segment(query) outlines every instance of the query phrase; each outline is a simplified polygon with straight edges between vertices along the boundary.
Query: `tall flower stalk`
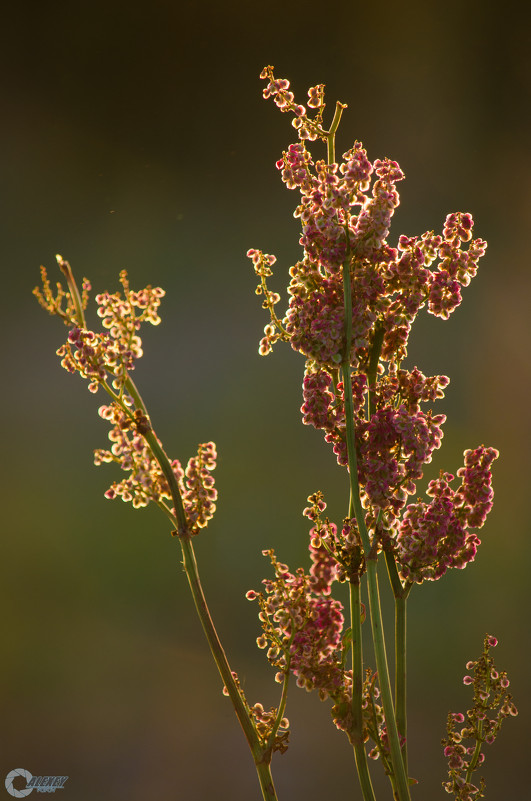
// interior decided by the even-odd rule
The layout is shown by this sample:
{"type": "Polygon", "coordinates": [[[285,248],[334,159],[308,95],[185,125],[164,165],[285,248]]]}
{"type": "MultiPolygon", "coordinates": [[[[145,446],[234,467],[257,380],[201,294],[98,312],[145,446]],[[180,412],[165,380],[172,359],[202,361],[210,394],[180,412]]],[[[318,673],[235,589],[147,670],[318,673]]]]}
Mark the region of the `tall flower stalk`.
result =
{"type": "Polygon", "coordinates": [[[441,235],[430,231],[415,237],[400,235],[397,248],[388,243],[391,220],[400,199],[395,185],[405,177],[398,164],[390,159],[370,161],[360,141],[336,161],[335,136],[345,104],[337,103],[330,129],[324,127],[324,85],[309,89],[307,107],[296,102],[288,80],[276,78],[272,67],[266,67],[260,77],[267,82],[263,93],[284,113],[291,113],[298,138],[276,164],[288,189],[301,193],[294,215],[301,220],[302,259],[290,268],[289,305],[282,319],[274,310],[281,297],[266,286],[276,258],[253,248],[248,252],[260,281],[257,290],[271,315],[258,350],[266,356],[278,341],[285,341],[305,357],[303,422],[323,431],[340,464],[348,468],[350,495],[344,526],[352,536],[348,547],[329,523],[312,531],[311,549],[317,545],[326,556],[330,580],[349,581],[350,592],[352,669],[347,672],[341,651],[335,657],[344,669],[342,677],[323,681],[317,670],[329,653],[318,654],[312,685],[324,696],[349,698],[349,716],[335,721],[353,743],[363,799],[374,799],[363,743],[374,740],[370,756],[381,759],[398,801],[410,799],[407,752],[406,665],[407,600],[413,584],[440,578],[450,566],[462,568],[475,557],[479,540],[476,534],[492,505],[491,465],[498,452],[484,446],[465,452],[465,466],[456,472],[463,482],[456,491],[452,474],[443,473],[428,485],[429,502],[407,503],[440,441],[445,417],[420,408],[442,398],[449,379],[444,376],[425,377],[418,368],[404,369],[409,333],[419,311],[426,306],[429,313],[447,319],[461,301],[461,287],[468,285],[487,246],[482,239],[472,239],[473,221],[469,213],[448,214],[441,235]],[[394,695],[392,690],[378,583],[378,560],[384,557],[395,602],[394,695]],[[369,683],[362,684],[363,666],[360,625],[365,613],[359,596],[362,582],[366,584],[376,671],[369,683]],[[318,139],[325,144],[326,158],[316,159],[309,146],[318,139]]]}
{"type": "MultiPolygon", "coordinates": [[[[217,634],[201,583],[193,541],[213,519],[217,498],[213,475],[217,457],[214,442],[203,443],[185,467],[167,455],[132,376],[143,346],[138,332],[142,323],[159,324],[160,287],[132,291],[125,270],[120,275],[122,291],[95,296],[104,332],[87,329],[85,314],[91,288],[86,278],[79,289],[68,261],[57,257],[67,288],[60,283],[53,290],[44,267],[37,299],[47,311],[63,320],[70,332],[58,352],[63,367],[87,380],[90,392],[105,391],[109,400],[98,412],[109,425],[110,448],[94,451],[95,464],[114,463],[126,474],[104,493],[108,499],[120,498],[138,508],[155,503],[164,514],[181,549],[182,561],[194,603],[214,660],[248,744],[264,801],[277,801],[271,770],[272,754],[288,750],[289,722],[285,715],[291,676],[297,685],[330,700],[333,724],[350,739],[363,801],[376,801],[368,759],[379,759],[389,779],[395,801],[410,801],[407,743],[407,601],[413,586],[441,578],[452,567],[463,568],[474,559],[480,542],[477,534],[492,506],[491,463],[499,456],[495,449],[482,446],[466,451],[456,477],[444,471],[427,485],[426,499],[408,503],[441,441],[444,415],[432,413],[431,405],[442,396],[450,379],[403,367],[411,327],[421,308],[446,320],[461,301],[461,288],[468,285],[487,246],[482,239],[472,239],[473,221],[469,213],[448,214],[441,234],[400,235],[395,248],[386,241],[399,199],[396,184],[405,177],[397,162],[386,159],[371,162],[360,141],[336,161],[335,138],[345,104],[337,102],[329,128],[324,127],[325,97],[322,83],[308,90],[308,108],[297,103],[286,79],[276,79],[272,67],[263,69],[264,97],[273,99],[280,111],[291,113],[298,138],[276,164],[287,187],[301,194],[294,215],[301,220],[302,259],[290,268],[289,303],[283,318],[274,311],[281,297],[267,287],[276,258],[257,249],[247,251],[259,280],[257,290],[270,317],[258,350],[264,356],[281,340],[305,357],[302,421],[320,430],[349,477],[345,516],[339,527],[324,516],[326,504],[321,491],[311,493],[303,513],[311,523],[308,545],[311,568],[291,571],[271,549],[265,549],[273,575],[264,579],[262,591],[248,590],[247,599],[258,602],[261,631],[256,644],[265,651],[280,686],[278,706],[267,711],[260,702],[250,706],[217,634]],[[378,580],[378,562],[384,559],[395,603],[394,660],[389,660],[378,580]],[[375,668],[367,666],[362,647],[362,633],[367,598],[375,668]],[[345,609],[331,594],[337,583],[349,584],[349,626],[345,628],[345,609]],[[309,146],[320,139],[327,157],[316,160],[309,146]]],[[[449,760],[449,779],[443,786],[460,801],[481,798],[485,785],[473,786],[471,776],[481,763],[483,744],[493,742],[505,717],[516,714],[505,673],[498,672],[488,652],[497,642],[488,634],[481,659],[467,664],[476,674],[464,681],[474,685],[474,710],[449,715],[445,752],[449,760]],[[474,743],[467,748],[461,742],[469,737],[474,743]]]]}
{"type": "Polygon", "coordinates": [[[110,500],[119,497],[139,508],[154,502],[168,518],[181,549],[182,561],[196,609],[212,655],[224,684],[224,691],[230,698],[253,757],[263,797],[266,801],[276,801],[276,793],[270,767],[273,750],[284,748],[282,733],[278,733],[284,718],[274,719],[276,727],[272,735],[272,725],[264,725],[259,705],[251,709],[229,663],[213,622],[202,587],[192,540],[207,525],[216,510],[217,493],[211,473],[216,466],[216,450],[213,442],[199,445],[197,456],[190,459],[185,471],[178,460],[170,460],[154,430],[144,402],[131,376],[137,358],[142,357],[142,343],[138,333],[141,323],[160,324],[158,308],[164,293],[162,289],[149,286],[139,292],[131,291],[125,270],[120,275],[123,293],[97,295],[98,314],[109,334],[97,334],[87,329],[84,313],[91,287],[86,278],[80,293],[69,264],[59,255],[58,263],[67,280],[66,291],[59,282],[54,294],[45,269],[41,268],[43,288],[33,290],[43,308],[62,319],[70,329],[66,343],[57,350],[63,367],[89,381],[89,390],[96,394],[101,387],[110,398],[110,404],[101,406],[98,414],[112,425],[108,436],[113,444],[110,450],[97,449],[94,454],[95,464],[115,462],[130,476],[119,482],[114,482],[105,494],[110,500]]]}

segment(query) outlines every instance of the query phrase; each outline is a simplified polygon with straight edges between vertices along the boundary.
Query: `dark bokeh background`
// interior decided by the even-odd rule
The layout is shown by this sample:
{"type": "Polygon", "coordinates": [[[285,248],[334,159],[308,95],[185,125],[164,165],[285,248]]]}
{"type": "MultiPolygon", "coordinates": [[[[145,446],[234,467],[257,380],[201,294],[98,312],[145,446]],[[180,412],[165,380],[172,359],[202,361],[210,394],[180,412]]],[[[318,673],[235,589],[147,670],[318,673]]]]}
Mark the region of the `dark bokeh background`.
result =
{"type": "MultiPolygon", "coordinates": [[[[196,545],[206,591],[233,666],[239,673],[252,702],[276,703],[277,690],[263,655],[256,648],[256,608],[243,597],[268,571],[260,549],[271,546],[293,566],[306,563],[307,528],[300,514],[310,491],[324,490],[332,519],[340,521],[346,510],[347,482],[318,433],[300,425],[302,360],[286,347],[261,360],[256,349],[266,318],[254,293],[255,279],[245,253],[250,246],[278,254],[278,288],[299,252],[293,195],[282,186],[273,163],[294,137],[288,119],[261,98],[260,68],[269,63],[290,80],[303,103],[307,86],[326,81],[330,109],[338,98],[348,103],[338,140],[339,153],[361,138],[373,159],[387,155],[399,161],[407,176],[391,239],[440,227],[449,210],[471,210],[490,249],[460,308],[448,323],[423,316],[411,340],[410,361],[426,373],[448,373],[453,381],[441,409],[449,414],[445,440],[433,468],[458,469],[463,449],[484,443],[501,449],[495,473],[496,502],[477,562],[413,593],[410,606],[411,772],[422,782],[414,798],[443,799],[444,762],[439,744],[448,710],[465,709],[470,700],[461,682],[465,662],[479,654],[485,631],[498,635],[497,663],[509,671],[521,716],[507,723],[484,768],[491,800],[527,798],[529,683],[529,372],[530,66],[530,32],[521,4],[458,3],[250,2],[93,2],[20,3],[3,12],[1,42],[2,364],[2,727],[1,778],[12,768],[69,776],[64,800],[255,799],[260,795],[245,743],[203,641],[179,563],[179,549],[160,513],[105,501],[102,494],[115,475],[110,467],[92,467],[92,448],[106,445],[106,431],[84,383],[61,370],[55,353],[65,329],[40,311],[30,293],[43,262],[53,274],[57,251],[70,260],[78,276],[89,275],[96,291],[116,289],[119,270],[127,267],[133,286],[161,285],[167,290],[161,327],[144,331],[145,357],[135,374],[168,452],[186,461],[201,440],[218,443],[219,513],[196,545]]],[[[291,750],[273,763],[280,800],[355,796],[352,751],[317,698],[293,691],[288,713],[293,727],[291,750]]],[[[390,795],[376,765],[375,784],[390,795]]]]}

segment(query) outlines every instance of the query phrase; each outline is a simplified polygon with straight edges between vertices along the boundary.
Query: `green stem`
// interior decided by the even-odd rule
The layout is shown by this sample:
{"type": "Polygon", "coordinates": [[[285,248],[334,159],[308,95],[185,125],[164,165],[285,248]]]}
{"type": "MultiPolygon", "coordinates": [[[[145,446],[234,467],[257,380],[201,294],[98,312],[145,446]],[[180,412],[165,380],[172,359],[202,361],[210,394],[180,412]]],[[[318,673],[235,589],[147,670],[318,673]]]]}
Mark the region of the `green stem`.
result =
{"type": "Polygon", "coordinates": [[[212,654],[250,748],[256,767],[264,799],[271,801],[277,798],[269,766],[271,755],[270,749],[263,749],[245,704],[235,682],[225,653],[210,615],[199,577],[193,545],[189,536],[180,536],[179,540],[183,555],[183,563],[198,615],[209,644],[212,654]]]}
{"type": "Polygon", "coordinates": [[[404,739],[402,747],[402,756],[406,775],[408,774],[407,755],[407,687],[406,683],[407,611],[407,598],[401,597],[395,599],[395,692],[396,720],[399,733],[404,739]]]}
{"type": "Polygon", "coordinates": [[[400,745],[391,690],[383,628],[377,570],[377,556],[375,548],[366,560],[372,636],[381,697],[384,712],[392,765],[397,787],[398,801],[409,801],[410,797],[408,780],[405,770],[400,745]]]}
{"type": "Polygon", "coordinates": [[[180,491],[175,474],[167,456],[157,438],[153,430],[151,428],[143,434],[169,485],[176,516],[178,523],[177,532],[179,536],[185,538],[190,536],[186,515],[180,491]]]}
{"type": "Polygon", "coordinates": [[[277,801],[277,797],[269,762],[255,762],[258,777],[264,801],[277,801]]]}
{"type": "Polygon", "coordinates": [[[66,279],[72,300],[74,304],[76,320],[80,328],[86,329],[86,325],[81,297],[70,264],[59,255],[57,255],[56,258],[59,266],[66,279]]]}
{"type": "Polygon", "coordinates": [[[351,384],[350,350],[352,337],[352,301],[349,264],[349,257],[343,265],[343,280],[346,348],[343,361],[341,365],[341,373],[342,377],[346,428],[346,441],[349,469],[350,491],[350,503],[353,508],[360,534],[365,556],[370,552],[370,541],[365,522],[365,518],[361,504],[358,479],[357,458],[355,443],[355,434],[354,413],[351,384]]]}
{"type": "Polygon", "coordinates": [[[400,579],[393,554],[386,550],[385,555],[389,578],[393,591],[395,602],[395,698],[397,729],[404,738],[404,743],[402,747],[402,753],[406,774],[408,773],[407,754],[407,687],[406,683],[407,669],[407,600],[413,584],[408,581],[404,586],[400,579]]]}
{"type": "Polygon", "coordinates": [[[364,801],[376,801],[369,772],[366,751],[363,743],[354,743],[353,747],[358,777],[362,791],[364,801]]]}
{"type": "Polygon", "coordinates": [[[359,576],[351,579],[349,587],[350,595],[350,608],[352,643],[352,664],[353,678],[352,713],[352,727],[351,732],[354,742],[363,742],[363,734],[362,696],[363,678],[363,664],[361,618],[361,597],[359,576]]]}
{"type": "Polygon", "coordinates": [[[140,408],[143,413],[148,417],[149,417],[146,406],[145,405],[136,386],[136,385],[132,378],[128,375],[125,383],[126,387],[130,393],[134,400],[137,408],[140,408]]]}
{"type": "MultiPolygon", "coordinates": [[[[287,659],[286,669],[285,671],[281,697],[275,722],[267,742],[267,749],[271,750],[274,744],[277,732],[279,728],[284,715],[287,702],[287,698],[290,674],[290,665],[291,659],[288,652],[287,659]]],[[[290,643],[291,644],[293,638],[291,638],[290,643]]]]}
{"type": "MultiPolygon", "coordinates": [[[[264,801],[276,801],[277,797],[270,769],[271,749],[262,747],[248,710],[232,674],[231,668],[211,617],[201,584],[196,560],[180,490],[171,464],[152,428],[150,426],[143,434],[169,485],[177,522],[177,533],[183,556],[183,564],[198,615],[213,657],[247,741],[253,757],[263,795],[264,801]]],[[[145,412],[145,406],[132,380],[128,377],[126,385],[138,406],[145,412]]]]}
{"type": "Polygon", "coordinates": [[[365,747],[363,740],[363,722],[362,701],[363,679],[362,637],[361,628],[361,608],[360,585],[359,576],[350,580],[350,607],[352,642],[352,670],[353,674],[352,697],[352,725],[351,734],[358,776],[364,801],[376,801],[371,781],[365,747]]]}
{"type": "Polygon", "coordinates": [[[352,334],[352,304],[350,274],[350,253],[343,265],[343,278],[346,345],[344,359],[341,365],[342,374],[345,411],[347,447],[352,502],[366,560],[369,602],[372,635],[379,683],[387,730],[392,764],[397,787],[398,801],[408,801],[410,797],[408,783],[401,752],[391,691],[384,636],[378,583],[377,562],[378,557],[376,543],[372,548],[366,526],[364,512],[361,504],[358,477],[353,404],[352,399],[350,357],[352,334]]]}
{"type": "Polygon", "coordinates": [[[326,134],[327,146],[327,163],[330,164],[335,162],[335,134],[338,128],[342,113],[347,106],[337,101],[334,116],[329,130],[326,134]]]}
{"type": "MultiPolygon", "coordinates": [[[[477,728],[476,743],[473,755],[468,767],[465,779],[466,783],[470,783],[472,775],[477,768],[479,761],[483,739],[482,737],[483,729],[483,719],[478,720],[477,728]]],[[[487,711],[489,706],[487,699],[483,703],[483,708],[487,711]]]]}
{"type": "MultiPolygon", "coordinates": [[[[470,783],[473,773],[476,769],[480,758],[482,742],[481,739],[477,739],[475,748],[473,756],[468,768],[465,779],[466,783],[470,783]]],[[[478,727],[478,733],[480,737],[481,735],[483,726],[481,721],[478,727]]]]}

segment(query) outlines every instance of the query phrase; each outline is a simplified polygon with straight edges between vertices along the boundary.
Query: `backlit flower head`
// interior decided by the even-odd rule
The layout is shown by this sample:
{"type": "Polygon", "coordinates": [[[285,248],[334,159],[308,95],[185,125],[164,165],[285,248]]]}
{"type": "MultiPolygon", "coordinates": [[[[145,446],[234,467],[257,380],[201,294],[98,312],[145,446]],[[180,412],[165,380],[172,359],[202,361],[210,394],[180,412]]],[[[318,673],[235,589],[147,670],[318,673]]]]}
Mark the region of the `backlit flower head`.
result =
{"type": "Polygon", "coordinates": [[[397,558],[404,578],[417,582],[438,579],[450,568],[463,568],[474,559],[480,542],[474,530],[481,528],[492,505],[493,492],[490,466],[499,453],[494,449],[482,447],[465,452],[465,467],[459,469],[457,474],[462,480],[461,486],[455,491],[451,485],[455,477],[445,472],[437,479],[430,482],[427,493],[432,499],[429,503],[419,501],[407,506],[398,529],[397,538],[397,558]]]}
{"type": "MultiPolygon", "coordinates": [[[[133,416],[128,415],[117,403],[99,408],[99,415],[112,425],[108,438],[113,443],[110,449],[95,449],[93,462],[97,465],[114,462],[129,475],[120,481],[114,481],[104,496],[109,499],[121,498],[125,503],[130,501],[135,508],[145,507],[151,502],[171,508],[172,494],[166,477],[147,442],[144,435],[150,423],[137,409],[133,416]]],[[[198,455],[190,459],[185,470],[177,459],[170,462],[180,491],[189,527],[189,533],[195,534],[208,523],[216,509],[217,493],[211,473],[216,467],[216,450],[213,442],[198,445],[198,455]]]]}
{"type": "Polygon", "coordinates": [[[465,714],[449,712],[447,722],[447,736],[441,741],[444,748],[444,754],[448,761],[448,780],[442,783],[447,793],[454,795],[456,801],[473,801],[484,797],[485,781],[482,777],[478,785],[472,783],[471,778],[474,772],[483,764],[485,756],[481,749],[495,741],[504,720],[510,716],[516,716],[518,712],[510,694],[507,690],[509,683],[506,672],[497,670],[489,650],[497,645],[497,639],[491,635],[485,635],[483,652],[478,660],[469,661],[466,666],[468,672],[462,682],[473,687],[474,695],[473,706],[465,714]]]}
{"type": "MultiPolygon", "coordinates": [[[[261,280],[258,289],[271,316],[259,348],[262,355],[270,352],[277,341],[286,341],[306,358],[302,410],[303,422],[322,429],[340,464],[348,466],[344,391],[338,369],[347,359],[352,371],[352,395],[359,481],[365,505],[388,513],[394,522],[441,442],[445,416],[421,407],[442,398],[449,379],[443,376],[426,377],[417,367],[410,371],[403,368],[412,326],[421,308],[445,320],[461,302],[461,289],[469,283],[487,246],[483,240],[473,238],[473,217],[467,212],[453,212],[447,216],[440,234],[430,230],[418,236],[400,235],[394,247],[388,241],[393,214],[400,202],[398,186],[405,176],[398,162],[388,158],[371,161],[359,140],[336,163],[328,150],[329,162],[314,155],[310,140],[330,141],[323,123],[324,86],[310,89],[308,109],[297,104],[287,79],[277,79],[271,66],[264,68],[261,77],[267,81],[264,97],[271,97],[281,110],[295,115],[300,141],[290,145],[276,164],[287,187],[300,195],[294,214],[301,221],[302,258],[290,268],[289,303],[283,318],[274,309],[281,297],[266,286],[276,258],[253,248],[248,253],[261,280]],[[345,268],[348,267],[351,319],[345,320],[345,287],[349,286],[345,268]],[[312,135],[300,134],[305,125],[312,135]],[[311,117],[310,109],[318,109],[318,115],[311,117]]],[[[490,483],[481,502],[472,464],[469,469],[474,512],[449,527],[455,538],[461,525],[468,527],[483,519],[491,504],[490,483]]],[[[460,559],[469,558],[477,543],[469,532],[460,559]]],[[[430,514],[444,521],[442,509],[431,508],[430,514]]],[[[467,505],[465,486],[461,492],[463,506],[467,505]]],[[[411,507],[409,517],[422,512],[411,507]]]]}
{"type": "Polygon", "coordinates": [[[59,281],[54,295],[44,267],[40,270],[44,289],[35,288],[34,292],[41,306],[51,313],[61,318],[70,328],[66,343],[59,348],[57,353],[61,358],[61,365],[71,373],[77,372],[89,382],[89,390],[95,394],[101,384],[108,381],[114,390],[122,394],[128,373],[135,368],[135,360],[143,356],[142,343],[138,333],[141,323],[146,322],[156,325],[160,323],[158,308],[165,293],[161,288],[149,286],[139,291],[130,290],[126,270],[119,273],[124,295],[119,292],[112,294],[107,292],[96,295],[97,312],[107,332],[98,333],[87,329],[83,313],[87,306],[90,283],[84,278],[82,293],[78,292],[69,263],[58,256],[59,264],[67,278],[68,290],[64,289],[59,281]]]}

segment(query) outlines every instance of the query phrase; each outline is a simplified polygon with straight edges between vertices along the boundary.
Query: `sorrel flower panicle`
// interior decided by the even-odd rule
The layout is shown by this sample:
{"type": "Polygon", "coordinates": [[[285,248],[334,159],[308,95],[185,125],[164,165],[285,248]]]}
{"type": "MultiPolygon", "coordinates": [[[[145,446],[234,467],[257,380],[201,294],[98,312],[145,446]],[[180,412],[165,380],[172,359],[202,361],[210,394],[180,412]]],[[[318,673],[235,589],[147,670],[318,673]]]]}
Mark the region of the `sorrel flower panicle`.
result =
{"type": "Polygon", "coordinates": [[[301,195],[294,214],[301,220],[302,259],[290,268],[289,305],[282,319],[274,310],[281,298],[266,285],[276,258],[253,248],[248,252],[260,281],[257,290],[271,315],[258,350],[265,356],[278,341],[285,341],[305,357],[302,421],[322,431],[341,465],[354,469],[349,463],[346,408],[353,415],[358,481],[364,513],[373,528],[377,519],[379,541],[394,552],[403,579],[418,581],[440,577],[448,567],[462,567],[474,557],[479,540],[471,530],[481,528],[492,505],[490,465],[498,455],[496,449],[482,447],[466,452],[466,466],[457,472],[465,481],[457,490],[451,489],[452,474],[446,473],[428,487],[429,503],[406,504],[442,439],[445,415],[432,413],[431,405],[443,396],[450,379],[445,376],[426,377],[417,367],[404,368],[409,334],[418,312],[426,306],[428,312],[446,320],[461,301],[461,287],[469,285],[487,245],[481,238],[472,239],[473,221],[470,213],[456,212],[448,215],[440,235],[430,230],[419,236],[399,235],[396,247],[388,243],[391,219],[400,199],[396,185],[405,177],[397,162],[387,159],[371,161],[361,143],[356,141],[339,163],[335,161],[334,138],[344,104],[338,103],[331,129],[323,128],[324,85],[309,88],[307,107],[297,103],[286,79],[275,79],[272,66],[264,69],[261,76],[267,82],[263,97],[271,97],[282,112],[291,112],[299,141],[289,146],[277,164],[284,184],[301,195]],[[319,138],[327,144],[327,160],[314,158],[307,145],[319,138]],[[346,385],[342,365],[348,367],[349,379],[346,385]]]}

